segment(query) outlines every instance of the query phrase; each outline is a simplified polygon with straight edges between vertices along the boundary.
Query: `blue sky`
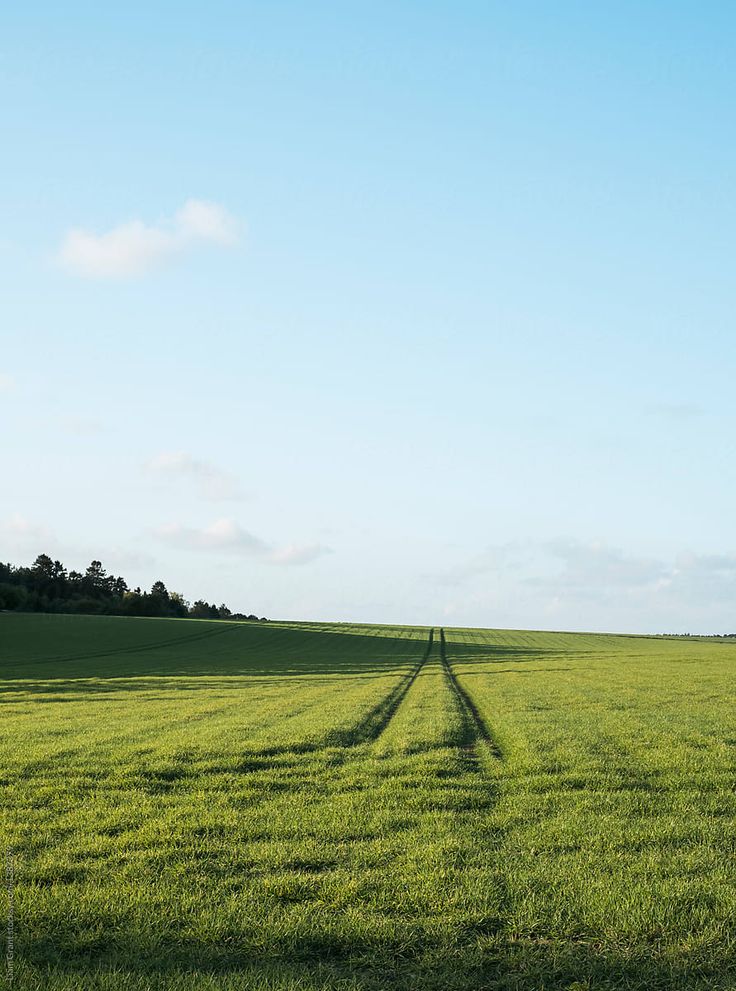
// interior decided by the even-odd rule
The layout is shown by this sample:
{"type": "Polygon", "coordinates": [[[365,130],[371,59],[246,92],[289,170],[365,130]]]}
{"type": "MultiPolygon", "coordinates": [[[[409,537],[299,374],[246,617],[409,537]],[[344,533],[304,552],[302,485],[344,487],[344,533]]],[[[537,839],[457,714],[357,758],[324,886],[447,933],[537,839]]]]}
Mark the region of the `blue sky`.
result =
{"type": "Polygon", "coordinates": [[[79,568],[95,557],[137,585],[161,577],[170,588],[274,617],[572,629],[736,631],[734,308],[736,67],[732,57],[736,10],[728,4],[439,3],[215,3],[37,4],[4,12],[0,48],[2,90],[0,368],[1,437],[0,558],[21,563],[44,550],[79,568]]]}

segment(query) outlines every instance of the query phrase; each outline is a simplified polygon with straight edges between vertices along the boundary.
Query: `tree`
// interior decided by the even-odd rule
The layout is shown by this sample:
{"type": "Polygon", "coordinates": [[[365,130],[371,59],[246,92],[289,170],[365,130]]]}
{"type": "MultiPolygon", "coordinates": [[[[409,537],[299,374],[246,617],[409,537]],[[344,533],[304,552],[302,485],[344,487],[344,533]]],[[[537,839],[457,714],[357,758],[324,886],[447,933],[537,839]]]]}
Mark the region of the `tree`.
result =
{"type": "Polygon", "coordinates": [[[107,574],[100,561],[94,559],[86,570],[84,580],[87,591],[93,593],[99,593],[105,590],[107,582],[107,574]]]}
{"type": "Polygon", "coordinates": [[[161,581],[155,581],[151,588],[151,596],[161,599],[168,602],[169,598],[169,594],[165,584],[161,581]]]}
{"type": "Polygon", "coordinates": [[[173,615],[179,617],[186,617],[190,611],[190,605],[181,593],[175,592],[171,592],[169,598],[170,607],[173,615]]]}
{"type": "Polygon", "coordinates": [[[123,614],[130,615],[141,615],[143,611],[143,597],[140,593],[140,589],[135,591],[126,591],[122,598],[122,608],[123,614]]]}
{"type": "Polygon", "coordinates": [[[122,598],[128,590],[128,586],[126,581],[121,577],[117,577],[111,583],[111,588],[113,592],[117,597],[122,598]]]}
{"type": "Polygon", "coordinates": [[[46,594],[53,582],[54,570],[54,564],[52,559],[46,554],[41,554],[35,560],[31,568],[31,578],[30,585],[31,589],[41,594],[46,594]]]}
{"type": "Polygon", "coordinates": [[[32,570],[37,577],[44,579],[51,579],[55,576],[54,571],[54,562],[47,554],[39,554],[32,565],[32,570]]]}
{"type": "Polygon", "coordinates": [[[27,593],[25,588],[7,583],[2,583],[0,586],[0,610],[15,610],[22,607],[27,598],[27,593]]]}
{"type": "Polygon", "coordinates": [[[169,592],[162,580],[154,582],[149,593],[142,592],[139,586],[131,591],[124,578],[108,574],[99,560],[93,560],[83,574],[75,570],[67,571],[63,563],[41,553],[29,567],[0,562],[0,610],[64,613],[93,613],[146,616],[191,617],[205,619],[230,618],[236,620],[245,619],[244,613],[233,613],[225,603],[218,606],[200,598],[191,606],[181,593],[169,592]]]}
{"type": "Polygon", "coordinates": [[[210,618],[210,605],[205,601],[200,599],[195,601],[190,610],[190,615],[194,618],[202,618],[206,619],[210,618]]]}

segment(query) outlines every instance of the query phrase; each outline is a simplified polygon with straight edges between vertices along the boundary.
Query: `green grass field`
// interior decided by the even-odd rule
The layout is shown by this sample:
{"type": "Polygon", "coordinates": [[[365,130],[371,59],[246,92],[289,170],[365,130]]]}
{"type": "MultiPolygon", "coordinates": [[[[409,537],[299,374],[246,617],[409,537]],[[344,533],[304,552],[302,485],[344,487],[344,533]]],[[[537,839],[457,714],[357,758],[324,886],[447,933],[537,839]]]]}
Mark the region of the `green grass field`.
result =
{"type": "MultiPolygon", "coordinates": [[[[13,987],[21,989],[187,989],[354,989],[706,989],[736,989],[734,779],[736,645],[728,642],[503,631],[211,622],[4,614],[0,616],[0,755],[2,844],[15,861],[13,987]]],[[[6,884],[1,909],[7,917],[9,892],[6,884]]]]}

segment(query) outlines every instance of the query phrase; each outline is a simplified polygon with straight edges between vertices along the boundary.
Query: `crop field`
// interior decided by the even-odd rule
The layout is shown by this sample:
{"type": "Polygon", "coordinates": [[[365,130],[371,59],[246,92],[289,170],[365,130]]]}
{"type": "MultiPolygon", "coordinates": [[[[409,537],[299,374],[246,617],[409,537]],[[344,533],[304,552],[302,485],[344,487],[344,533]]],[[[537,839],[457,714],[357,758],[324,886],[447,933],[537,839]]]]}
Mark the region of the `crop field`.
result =
{"type": "Polygon", "coordinates": [[[736,744],[736,644],[727,641],[502,631],[0,614],[0,832],[13,882],[7,878],[0,900],[4,920],[12,910],[13,953],[3,979],[16,990],[304,991],[608,989],[736,989],[736,848],[734,779],[736,744]]]}

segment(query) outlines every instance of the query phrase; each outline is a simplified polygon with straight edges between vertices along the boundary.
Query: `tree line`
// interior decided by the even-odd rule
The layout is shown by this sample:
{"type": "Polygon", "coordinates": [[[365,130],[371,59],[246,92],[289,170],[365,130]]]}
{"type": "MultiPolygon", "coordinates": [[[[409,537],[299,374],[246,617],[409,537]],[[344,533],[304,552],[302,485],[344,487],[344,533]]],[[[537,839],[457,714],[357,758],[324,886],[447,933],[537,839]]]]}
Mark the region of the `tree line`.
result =
{"type": "Polygon", "coordinates": [[[232,612],[224,603],[218,606],[199,599],[190,604],[179,592],[170,592],[162,581],[156,581],[149,591],[142,591],[140,587],[130,588],[125,579],[107,573],[100,561],[93,560],[84,573],[67,569],[61,562],[41,553],[29,567],[0,563],[0,610],[58,613],[72,613],[158,617],[184,617],[204,619],[258,620],[257,615],[232,612]]]}

